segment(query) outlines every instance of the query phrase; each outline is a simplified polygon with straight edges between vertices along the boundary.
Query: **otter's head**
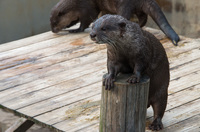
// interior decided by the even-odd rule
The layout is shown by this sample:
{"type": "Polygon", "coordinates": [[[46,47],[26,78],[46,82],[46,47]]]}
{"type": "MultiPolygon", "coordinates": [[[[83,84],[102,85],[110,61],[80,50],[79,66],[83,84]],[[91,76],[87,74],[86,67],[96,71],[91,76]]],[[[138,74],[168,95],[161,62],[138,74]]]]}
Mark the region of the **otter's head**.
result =
{"type": "Polygon", "coordinates": [[[70,1],[70,0],[68,1],[64,0],[64,1],[62,0],[61,1],[57,3],[58,4],[54,6],[51,12],[50,21],[52,32],[56,33],[62,30],[62,29],[70,27],[74,25],[79,22],[79,14],[80,14],[78,10],[74,8],[74,5],[70,1]]]}
{"type": "Polygon", "coordinates": [[[118,15],[104,15],[95,21],[92,26],[92,30],[90,34],[91,39],[97,43],[100,44],[104,43],[111,44],[114,42],[116,42],[123,39],[126,31],[127,21],[126,19],[118,15]]]}

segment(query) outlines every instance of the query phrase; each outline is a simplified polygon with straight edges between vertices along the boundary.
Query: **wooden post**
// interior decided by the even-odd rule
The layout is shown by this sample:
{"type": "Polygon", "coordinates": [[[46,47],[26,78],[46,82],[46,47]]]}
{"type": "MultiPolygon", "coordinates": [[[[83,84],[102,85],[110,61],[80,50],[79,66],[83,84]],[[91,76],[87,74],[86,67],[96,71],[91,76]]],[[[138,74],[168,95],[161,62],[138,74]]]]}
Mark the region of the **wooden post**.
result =
{"type": "MultiPolygon", "coordinates": [[[[145,132],[146,113],[147,107],[148,97],[149,85],[150,79],[146,76],[142,77],[141,82],[136,84],[130,84],[125,81],[132,75],[128,74],[122,74],[117,77],[117,78],[114,84],[114,88],[110,91],[106,90],[104,86],[102,88],[101,104],[100,115],[100,124],[99,126],[100,132],[145,132]]],[[[102,77],[105,78],[106,74],[102,77]]]]}

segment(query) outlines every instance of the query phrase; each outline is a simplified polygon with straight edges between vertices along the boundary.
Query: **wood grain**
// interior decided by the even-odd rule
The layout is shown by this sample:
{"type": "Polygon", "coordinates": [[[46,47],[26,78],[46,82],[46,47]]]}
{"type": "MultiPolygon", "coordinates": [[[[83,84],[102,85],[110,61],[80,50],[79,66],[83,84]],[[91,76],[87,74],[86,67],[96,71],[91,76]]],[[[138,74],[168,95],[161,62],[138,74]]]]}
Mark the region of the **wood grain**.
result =
{"type": "MultiPolygon", "coordinates": [[[[101,103],[110,104],[109,109],[100,109],[101,87],[102,75],[106,73],[106,49],[105,45],[98,45],[93,43],[89,37],[88,31],[83,33],[73,34],[65,33],[65,35],[60,35],[49,32],[35,36],[0,45],[0,102],[0,107],[16,114],[31,120],[38,124],[49,128],[55,131],[99,131],[99,120],[100,112],[108,112],[111,116],[106,115],[101,118],[105,123],[107,116],[111,123],[107,125],[119,124],[116,128],[107,128],[112,131],[123,128],[117,120],[125,120],[119,116],[112,116],[123,110],[117,108],[124,105],[116,105],[108,103],[107,100],[113,101],[123,97],[119,96],[114,96],[120,92],[125,92],[120,90],[113,92],[110,97],[109,91],[101,96],[108,99],[101,103]]],[[[160,31],[145,27],[144,29],[149,31],[155,35],[164,46],[168,56],[170,65],[171,80],[170,78],[168,105],[163,119],[164,131],[199,131],[200,114],[199,107],[200,91],[199,93],[200,83],[200,44],[200,39],[192,39],[181,36],[181,40],[176,48],[167,37],[160,31]]],[[[147,116],[146,125],[152,121],[153,112],[150,107],[147,111],[147,116]]],[[[129,91],[126,97],[129,97],[129,91]]],[[[146,129],[147,132],[150,130],[146,129]]]]}
{"type": "MultiPolygon", "coordinates": [[[[145,130],[146,111],[148,99],[149,79],[148,77],[144,77],[142,78],[140,83],[134,84],[130,84],[125,81],[132,75],[124,75],[120,74],[116,79],[116,81],[114,84],[114,88],[109,91],[105,90],[105,86],[102,87],[102,99],[101,107],[100,128],[99,132],[120,132],[124,131],[129,132],[135,132],[139,131],[144,132],[145,130]]],[[[105,74],[104,76],[104,77],[108,74],[105,74]]]]}

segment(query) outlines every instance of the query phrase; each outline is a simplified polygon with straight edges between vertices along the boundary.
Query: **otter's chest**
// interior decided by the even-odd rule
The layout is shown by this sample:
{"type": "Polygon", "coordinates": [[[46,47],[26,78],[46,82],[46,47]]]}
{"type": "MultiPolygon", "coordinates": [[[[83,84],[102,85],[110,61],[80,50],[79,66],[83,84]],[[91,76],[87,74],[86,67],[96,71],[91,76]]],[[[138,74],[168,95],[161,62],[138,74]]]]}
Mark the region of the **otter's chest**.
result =
{"type": "Polygon", "coordinates": [[[126,53],[120,54],[119,53],[117,59],[116,57],[117,64],[118,62],[121,66],[126,67],[128,67],[132,69],[134,69],[135,65],[135,61],[136,59],[134,55],[133,54],[129,54],[127,51],[126,53]]]}

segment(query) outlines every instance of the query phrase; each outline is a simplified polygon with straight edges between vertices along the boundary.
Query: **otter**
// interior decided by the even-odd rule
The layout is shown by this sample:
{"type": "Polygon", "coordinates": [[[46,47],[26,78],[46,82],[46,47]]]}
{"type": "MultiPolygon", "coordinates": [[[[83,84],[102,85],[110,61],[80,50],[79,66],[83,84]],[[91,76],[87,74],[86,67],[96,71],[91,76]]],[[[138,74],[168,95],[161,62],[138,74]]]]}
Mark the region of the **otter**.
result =
{"type": "Polygon", "coordinates": [[[177,44],[180,39],[179,37],[170,25],[167,20],[165,16],[159,6],[156,2],[155,0],[60,0],[53,8],[51,12],[50,23],[51,21],[51,27],[53,32],[56,33],[62,30],[62,29],[70,27],[79,22],[81,23],[79,28],[74,30],[69,30],[69,32],[81,32],[90,25],[90,23],[97,19],[100,11],[102,15],[107,14],[115,14],[120,15],[124,17],[129,20],[135,15],[136,15],[139,21],[139,25],[142,27],[146,24],[148,16],[148,15],[151,16],[156,23],[160,28],[166,35],[166,36],[170,38],[173,44],[177,46],[177,44]]]}
{"type": "Polygon", "coordinates": [[[104,15],[95,21],[92,26],[92,30],[90,34],[91,39],[98,44],[106,43],[107,47],[107,66],[108,74],[105,78],[104,83],[106,90],[110,90],[113,86],[116,76],[120,73],[130,73],[133,75],[127,79],[127,82],[132,83],[136,83],[140,82],[140,79],[144,74],[150,76],[150,84],[148,102],[148,106],[146,107],[152,106],[154,111],[154,119],[152,123],[149,127],[152,130],[160,130],[163,128],[162,119],[166,108],[168,95],[168,88],[170,75],[169,72],[169,64],[167,56],[164,48],[156,37],[150,33],[141,29],[139,25],[126,19],[121,16],[117,15],[104,15]]]}
{"type": "Polygon", "coordinates": [[[95,0],[60,0],[52,9],[50,19],[51,28],[52,32],[57,33],[63,29],[66,28],[68,28],[80,22],[80,27],[77,29],[69,30],[70,34],[71,33],[81,32],[85,30],[84,29],[88,28],[91,23],[95,20],[100,12],[100,11],[98,8],[96,2],[95,4],[95,0]]]}

